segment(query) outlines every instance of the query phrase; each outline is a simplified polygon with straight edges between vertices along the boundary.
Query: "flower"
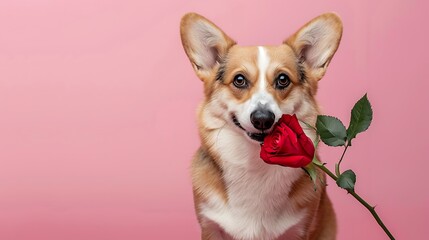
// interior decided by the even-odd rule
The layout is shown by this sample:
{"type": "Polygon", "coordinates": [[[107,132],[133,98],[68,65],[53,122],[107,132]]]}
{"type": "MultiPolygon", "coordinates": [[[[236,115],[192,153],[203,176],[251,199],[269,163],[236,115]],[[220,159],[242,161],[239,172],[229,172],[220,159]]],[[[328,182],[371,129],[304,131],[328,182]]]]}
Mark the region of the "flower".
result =
{"type": "Polygon", "coordinates": [[[306,166],[311,162],[314,156],[315,150],[314,146],[310,138],[306,136],[298,121],[296,115],[286,115],[284,114],[275,125],[271,133],[265,137],[264,141],[261,147],[260,157],[267,163],[272,164],[276,164],[284,166],[297,168],[306,166]]]}

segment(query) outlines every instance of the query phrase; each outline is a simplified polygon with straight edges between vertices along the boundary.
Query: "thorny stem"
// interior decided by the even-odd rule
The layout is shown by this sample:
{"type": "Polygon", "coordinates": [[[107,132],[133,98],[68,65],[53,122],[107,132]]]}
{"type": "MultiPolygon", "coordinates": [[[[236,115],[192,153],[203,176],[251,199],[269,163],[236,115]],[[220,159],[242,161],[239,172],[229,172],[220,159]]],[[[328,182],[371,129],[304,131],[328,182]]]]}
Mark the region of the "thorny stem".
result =
{"type": "Polygon", "coordinates": [[[347,143],[341,157],[339,161],[339,163],[340,165],[342,161],[346,151],[347,151],[347,149],[349,145],[348,143],[347,143]]]}
{"type": "Polygon", "coordinates": [[[340,169],[340,165],[346,152],[349,145],[350,144],[346,143],[344,150],[338,163],[339,164],[336,164],[335,168],[335,172],[338,178],[341,174],[340,169]]]}
{"type": "MultiPolygon", "coordinates": [[[[362,198],[353,190],[347,190],[350,194],[364,206],[365,206],[373,216],[379,225],[389,237],[392,240],[396,240],[384,224],[376,212],[374,207],[369,204],[362,198]]],[[[338,177],[323,165],[315,164],[318,167],[328,175],[335,181],[339,178],[338,177]]],[[[344,154],[347,148],[347,146],[345,150],[343,153],[344,156],[344,154]]]]}

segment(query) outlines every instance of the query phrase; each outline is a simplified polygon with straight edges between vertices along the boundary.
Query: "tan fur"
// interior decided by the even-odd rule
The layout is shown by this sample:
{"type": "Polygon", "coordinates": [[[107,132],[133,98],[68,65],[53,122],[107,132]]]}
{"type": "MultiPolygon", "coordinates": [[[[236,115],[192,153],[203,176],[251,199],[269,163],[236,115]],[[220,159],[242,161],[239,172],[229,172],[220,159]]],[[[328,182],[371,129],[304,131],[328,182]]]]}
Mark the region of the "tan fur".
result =
{"type": "Polygon", "coordinates": [[[223,85],[229,88],[238,102],[243,102],[250,98],[254,92],[256,88],[252,87],[258,83],[258,75],[259,73],[257,67],[257,47],[243,47],[235,45],[230,48],[227,55],[222,59],[229,64],[226,65],[228,66],[225,70],[225,74],[223,82],[223,85]],[[245,90],[237,89],[232,83],[235,75],[242,74],[250,83],[250,88],[245,90]]]}
{"type": "MultiPolygon", "coordinates": [[[[225,57],[225,62],[228,62],[228,67],[225,73],[224,85],[229,87],[236,98],[239,102],[243,102],[249,99],[257,88],[255,87],[258,83],[259,72],[257,66],[257,55],[258,51],[257,47],[243,47],[235,45],[236,46],[232,46],[225,57]],[[235,88],[232,84],[235,75],[239,74],[243,74],[250,83],[249,89],[242,90],[235,88]]],[[[272,58],[269,67],[269,71],[266,77],[268,81],[267,90],[274,95],[279,103],[285,99],[290,91],[290,89],[283,91],[276,91],[273,86],[276,75],[277,76],[281,73],[285,73],[290,77],[292,82],[297,83],[299,82],[298,72],[296,70],[296,65],[295,61],[296,57],[292,48],[286,45],[281,45],[277,46],[266,46],[268,53],[272,58]]]]}
{"type": "MultiPolygon", "coordinates": [[[[181,34],[183,46],[197,75],[204,83],[205,98],[200,107],[198,117],[201,146],[193,158],[191,169],[195,209],[202,230],[201,239],[208,240],[233,239],[215,223],[203,217],[199,206],[207,201],[208,197],[214,194],[220,198],[224,203],[228,203],[228,187],[223,178],[224,171],[220,153],[213,148],[216,136],[215,132],[220,128],[225,120],[221,118],[224,111],[228,110],[226,104],[219,104],[218,114],[212,113],[210,121],[219,122],[219,128],[210,128],[205,115],[204,109],[209,108],[216,94],[227,93],[225,101],[244,102],[250,98],[256,89],[259,72],[257,64],[258,47],[245,47],[239,46],[213,23],[198,14],[193,13],[183,16],[181,24],[181,34]],[[204,68],[199,65],[190,41],[192,24],[199,21],[203,21],[221,33],[223,40],[213,47],[217,56],[213,65],[209,68],[204,68]],[[238,74],[242,74],[250,82],[250,87],[246,89],[238,89],[232,84],[234,77],[238,74]],[[222,81],[216,80],[216,75],[223,63],[225,69],[222,81]]],[[[318,107],[314,97],[317,91],[318,80],[322,78],[331,59],[337,48],[341,38],[342,28],[340,19],[335,14],[327,13],[313,20],[305,25],[281,45],[265,47],[270,58],[270,63],[265,77],[267,81],[267,90],[280,105],[291,97],[299,96],[311,106],[310,111],[298,117],[307,122],[314,123],[318,112],[318,107]],[[301,59],[306,47],[304,43],[296,42],[304,28],[321,19],[332,22],[338,37],[336,37],[335,49],[322,66],[316,66],[301,59]],[[275,78],[281,73],[286,73],[291,79],[290,87],[281,92],[273,87],[275,78]],[[300,73],[297,65],[301,63],[308,78],[304,81],[300,81],[300,73]]],[[[325,186],[326,176],[319,170],[319,174],[322,179],[316,182],[316,192],[310,178],[302,171],[301,175],[292,185],[289,192],[289,201],[284,204],[297,209],[306,209],[306,215],[297,225],[306,231],[301,240],[334,240],[336,233],[336,221],[332,205],[326,193],[325,186]]],[[[294,228],[280,236],[277,240],[288,239],[294,234],[294,228]]]]}

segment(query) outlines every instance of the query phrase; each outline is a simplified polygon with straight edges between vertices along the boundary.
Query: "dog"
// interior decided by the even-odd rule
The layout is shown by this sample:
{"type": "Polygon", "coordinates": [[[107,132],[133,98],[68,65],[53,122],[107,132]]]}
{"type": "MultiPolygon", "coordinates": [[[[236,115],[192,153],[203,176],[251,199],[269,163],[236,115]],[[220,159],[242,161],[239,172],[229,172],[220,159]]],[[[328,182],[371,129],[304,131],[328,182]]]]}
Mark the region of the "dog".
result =
{"type": "MultiPolygon", "coordinates": [[[[278,46],[240,46],[217,26],[206,18],[196,13],[188,13],[181,19],[180,30],[182,44],[197,76],[204,84],[204,99],[198,110],[198,123],[201,145],[194,156],[191,166],[195,211],[201,228],[201,239],[206,240],[230,239],[243,240],[269,240],[273,239],[304,240],[329,240],[336,239],[336,218],[331,202],[326,193],[326,176],[320,171],[321,181],[316,181],[316,191],[311,180],[302,169],[265,164],[260,158],[260,146],[264,138],[272,129],[275,122],[284,114],[296,114],[299,120],[314,125],[320,110],[315,99],[319,81],[324,75],[329,64],[339,45],[342,34],[342,22],[335,13],[327,13],[319,16],[310,21],[278,46]]],[[[316,135],[313,130],[302,123],[305,134],[315,141],[316,135]]]]}

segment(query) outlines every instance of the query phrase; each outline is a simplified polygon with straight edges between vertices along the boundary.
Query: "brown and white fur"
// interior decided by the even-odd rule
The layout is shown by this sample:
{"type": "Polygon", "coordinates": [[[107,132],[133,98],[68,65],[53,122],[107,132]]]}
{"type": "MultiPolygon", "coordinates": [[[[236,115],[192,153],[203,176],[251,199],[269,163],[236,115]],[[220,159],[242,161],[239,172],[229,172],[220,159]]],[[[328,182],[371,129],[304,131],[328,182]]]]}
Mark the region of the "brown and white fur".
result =
{"type": "MultiPolygon", "coordinates": [[[[342,35],[342,23],[338,16],[332,13],[324,14],[312,20],[278,46],[240,46],[213,23],[198,14],[188,13],[181,20],[181,37],[183,46],[198,77],[203,81],[205,98],[199,109],[199,130],[201,145],[194,158],[191,166],[195,209],[202,231],[201,238],[206,240],[211,239],[264,240],[279,239],[298,240],[330,240],[336,238],[336,222],[334,212],[322,181],[318,181],[317,191],[314,191],[313,184],[303,170],[266,164],[259,158],[260,142],[248,136],[261,133],[250,120],[250,115],[257,108],[262,107],[274,113],[276,122],[283,114],[296,114],[299,120],[314,124],[319,111],[315,96],[319,80],[323,77],[329,63],[337,49],[342,35]],[[285,88],[279,89],[279,74],[286,75],[290,84],[285,88]],[[244,81],[236,79],[238,75],[243,76],[245,83],[244,87],[236,87],[244,81]]],[[[315,133],[303,125],[305,133],[311,138],[315,139],[315,133]]],[[[323,182],[326,176],[320,172],[323,182]]]]}

